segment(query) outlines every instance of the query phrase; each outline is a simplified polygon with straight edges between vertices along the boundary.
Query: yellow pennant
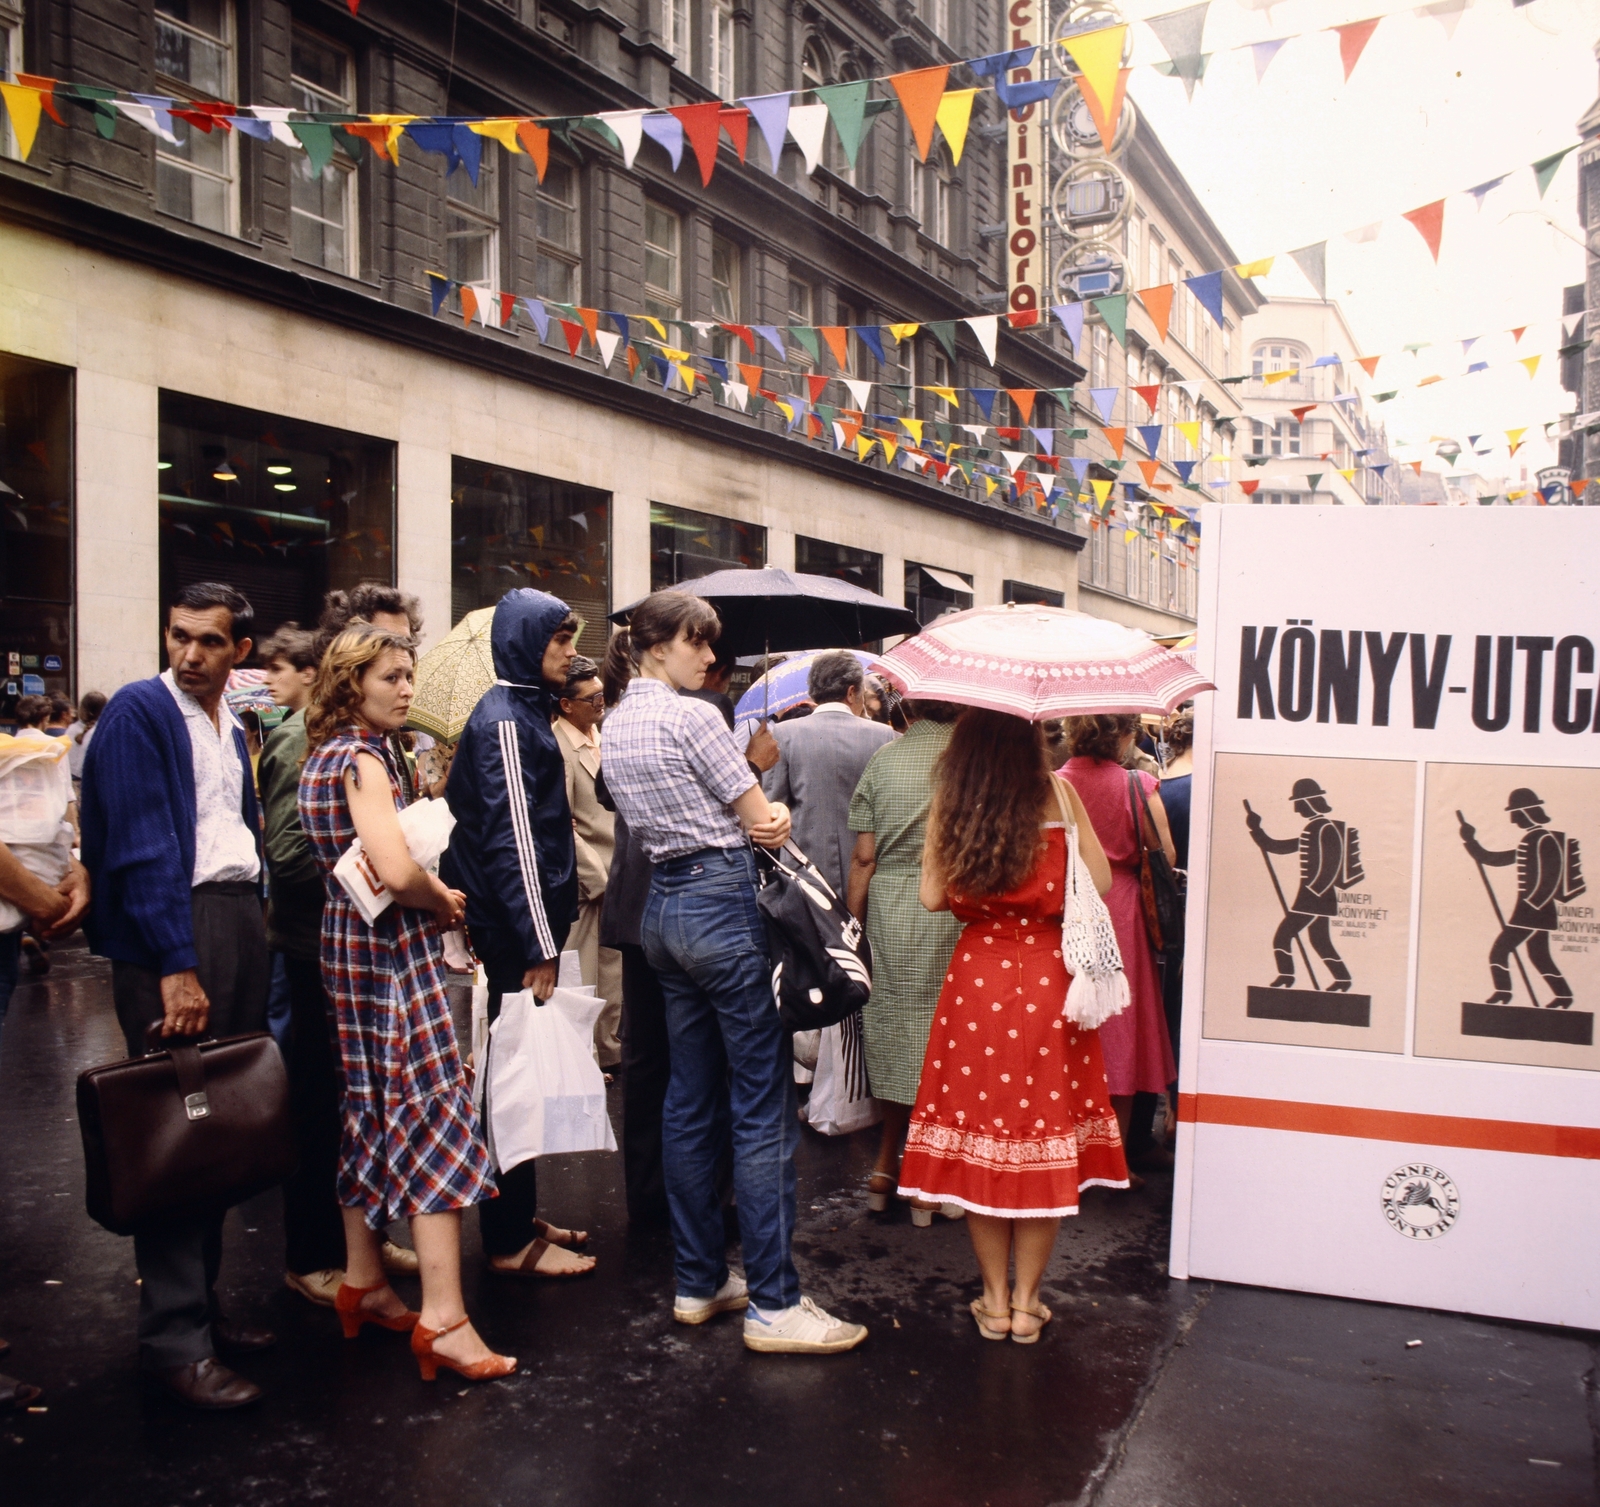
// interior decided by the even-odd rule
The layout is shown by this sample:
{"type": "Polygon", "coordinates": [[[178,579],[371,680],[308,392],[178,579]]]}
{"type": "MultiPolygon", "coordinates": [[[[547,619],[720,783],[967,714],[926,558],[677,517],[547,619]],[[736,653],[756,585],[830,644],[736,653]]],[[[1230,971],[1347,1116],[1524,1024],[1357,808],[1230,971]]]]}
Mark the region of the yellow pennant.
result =
{"type": "Polygon", "coordinates": [[[1104,509],[1111,492],[1113,484],[1111,480],[1095,478],[1090,478],[1090,484],[1094,492],[1098,506],[1104,509]]]}
{"type": "Polygon", "coordinates": [[[399,157],[398,142],[404,131],[405,126],[417,119],[415,115],[385,115],[374,114],[367,117],[368,123],[386,126],[386,140],[384,149],[394,165],[399,166],[399,157]]]}
{"type": "Polygon", "coordinates": [[[1178,422],[1175,426],[1193,448],[1198,449],[1200,442],[1200,433],[1201,425],[1199,421],[1178,422]]]}
{"type": "Polygon", "coordinates": [[[899,422],[911,436],[914,442],[920,446],[923,438],[924,421],[919,419],[915,420],[900,417],[899,422]]]}
{"type": "MultiPolygon", "coordinates": [[[[677,372],[686,390],[691,396],[694,392],[696,380],[700,374],[693,368],[683,362],[674,362],[674,368],[677,372]]],[[[789,413],[792,417],[792,409],[789,413]]]]}
{"type": "Polygon", "coordinates": [[[1126,23],[1062,39],[1061,43],[1081,72],[1083,86],[1095,95],[1103,112],[1109,112],[1116,90],[1128,28],[1126,23]]]}
{"type": "Polygon", "coordinates": [[[937,396],[951,406],[955,406],[959,403],[956,391],[950,387],[931,386],[924,389],[937,396]]]}
{"type": "Polygon", "coordinates": [[[470,130],[477,134],[497,140],[508,152],[521,153],[522,149],[517,137],[517,130],[524,121],[514,118],[506,118],[467,122],[470,130]]]}
{"type": "Polygon", "coordinates": [[[1271,256],[1246,263],[1235,265],[1234,270],[1239,278],[1246,279],[1268,275],[1272,268],[1275,258],[1271,256]]]}
{"type": "Polygon", "coordinates": [[[885,455],[886,462],[892,463],[896,454],[898,447],[895,441],[885,438],[879,438],[885,455]]]}
{"type": "Polygon", "coordinates": [[[869,436],[857,435],[855,442],[859,460],[864,461],[876,445],[877,441],[869,436]]]}
{"type": "Polygon", "coordinates": [[[1270,385],[1284,381],[1294,376],[1298,376],[1298,369],[1287,369],[1265,374],[1262,380],[1264,385],[1270,385]]]}
{"type": "Polygon", "coordinates": [[[984,479],[986,490],[986,495],[992,495],[999,483],[994,478],[985,474],[984,479]]]}
{"type": "Polygon", "coordinates": [[[953,166],[960,163],[977,88],[944,92],[934,118],[949,148],[953,166]]]}
{"type": "Polygon", "coordinates": [[[914,336],[920,328],[920,323],[897,323],[886,326],[897,343],[902,342],[914,336]]]}
{"type": "Polygon", "coordinates": [[[23,161],[28,158],[35,140],[41,113],[41,91],[18,84],[0,83],[0,93],[3,97],[23,161]]]}
{"type": "Polygon", "coordinates": [[[1137,537],[1139,531],[1135,528],[1126,528],[1124,534],[1124,543],[1130,542],[1137,537]]]}
{"type": "Polygon", "coordinates": [[[662,354],[670,360],[676,362],[689,361],[691,353],[685,350],[675,349],[662,345],[662,354]]]}
{"type": "Polygon", "coordinates": [[[646,315],[641,315],[640,317],[653,328],[659,338],[664,342],[665,338],[665,331],[664,326],[661,321],[652,316],[646,315]]]}
{"type": "Polygon", "coordinates": [[[1347,469],[1343,468],[1339,469],[1339,474],[1348,482],[1353,483],[1353,479],[1356,473],[1356,468],[1352,467],[1347,469]]]}
{"type": "Polygon", "coordinates": [[[1536,355],[1528,358],[1521,358],[1519,361],[1528,371],[1531,378],[1535,376],[1542,356],[1536,355]]]}

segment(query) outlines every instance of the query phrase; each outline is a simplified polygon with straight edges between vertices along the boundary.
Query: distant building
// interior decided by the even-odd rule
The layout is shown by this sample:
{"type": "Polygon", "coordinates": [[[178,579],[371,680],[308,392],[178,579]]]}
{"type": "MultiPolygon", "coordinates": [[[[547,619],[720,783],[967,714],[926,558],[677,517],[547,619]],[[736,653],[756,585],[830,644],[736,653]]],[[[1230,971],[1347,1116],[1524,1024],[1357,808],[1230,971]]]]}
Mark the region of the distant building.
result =
{"type": "Polygon", "coordinates": [[[1268,504],[1394,505],[1404,501],[1401,472],[1390,454],[1385,426],[1368,411],[1362,388],[1370,384],[1356,360],[1363,354],[1336,301],[1316,298],[1272,298],[1244,320],[1242,359],[1250,380],[1240,386],[1244,416],[1237,453],[1239,477],[1260,481],[1253,501],[1268,504]],[[1317,478],[1314,493],[1309,478],[1317,478]]]}
{"type": "MultiPolygon", "coordinates": [[[[1600,347],[1593,338],[1600,330],[1600,96],[1576,123],[1582,144],[1578,153],[1578,217],[1586,238],[1586,281],[1564,290],[1561,378],[1563,388],[1574,396],[1573,416],[1564,423],[1559,448],[1559,465],[1567,470],[1571,480],[1591,479],[1600,468],[1600,347]]],[[[1591,486],[1579,501],[1600,504],[1600,487],[1591,486]]],[[[1600,43],[1595,44],[1595,55],[1600,61],[1600,43]]]]}

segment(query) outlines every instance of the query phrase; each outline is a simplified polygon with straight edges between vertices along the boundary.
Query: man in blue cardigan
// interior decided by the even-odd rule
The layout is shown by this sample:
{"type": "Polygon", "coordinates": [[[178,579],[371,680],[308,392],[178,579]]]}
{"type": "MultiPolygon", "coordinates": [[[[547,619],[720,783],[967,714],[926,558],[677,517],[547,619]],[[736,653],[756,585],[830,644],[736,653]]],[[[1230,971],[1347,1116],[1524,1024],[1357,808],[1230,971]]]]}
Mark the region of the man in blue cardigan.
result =
{"type": "MultiPolygon", "coordinates": [[[[171,602],[165,640],[170,667],[163,675],[123,686],[106,706],[87,754],[81,820],[83,861],[93,880],[87,931],[93,950],[112,960],[113,999],[131,1057],[145,1053],[149,1037],[229,1036],[263,1030],[270,970],[261,905],[260,827],[249,755],[242,727],[223,699],[229,672],[250,654],[253,610],[230,585],[203,582],[183,588],[171,602]]],[[[222,1214],[173,1220],[134,1236],[140,1282],[140,1366],[188,1405],[215,1411],[256,1402],[261,1389],[216,1361],[217,1348],[243,1353],[267,1347],[274,1336],[223,1319],[214,1294],[221,1253],[222,1214]]]]}

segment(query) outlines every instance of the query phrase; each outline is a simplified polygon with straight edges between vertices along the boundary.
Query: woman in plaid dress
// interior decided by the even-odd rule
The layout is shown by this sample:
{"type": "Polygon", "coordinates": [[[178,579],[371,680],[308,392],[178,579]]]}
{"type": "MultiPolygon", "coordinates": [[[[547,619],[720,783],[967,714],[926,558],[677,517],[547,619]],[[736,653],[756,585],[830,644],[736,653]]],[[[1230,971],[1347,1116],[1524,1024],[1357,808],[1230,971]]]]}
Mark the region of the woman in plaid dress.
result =
{"type": "Polygon", "coordinates": [[[343,1083],[341,1148],[337,1191],[344,1218],[348,1265],[335,1301],[347,1338],[367,1323],[410,1334],[424,1379],[432,1379],[440,1363],[475,1381],[510,1373],[516,1361],[490,1352],[466,1317],[460,1287],[460,1211],[493,1196],[494,1180],[458,1049],[445,993],[441,930],[461,924],[464,898],[412,861],[397,817],[404,790],[386,735],[404,724],[412,696],[413,656],[409,641],[362,623],[339,634],[323,658],[307,719],[307,748],[299,790],[300,817],[327,887],[321,946],[324,983],[335,1006],[343,1083]],[[401,1215],[410,1217],[423,1280],[421,1314],[409,1311],[383,1275],[379,1231],[401,1215]],[[370,926],[331,871],[359,835],[367,863],[394,900],[370,926]]]}

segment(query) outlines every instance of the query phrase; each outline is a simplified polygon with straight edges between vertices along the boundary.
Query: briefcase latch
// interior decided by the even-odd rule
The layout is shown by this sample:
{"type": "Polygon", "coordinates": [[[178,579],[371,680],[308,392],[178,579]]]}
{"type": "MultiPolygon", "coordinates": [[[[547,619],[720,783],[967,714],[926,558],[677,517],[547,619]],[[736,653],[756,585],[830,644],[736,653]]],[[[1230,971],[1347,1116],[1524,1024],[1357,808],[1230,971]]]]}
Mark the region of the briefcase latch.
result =
{"type": "Polygon", "coordinates": [[[187,1116],[192,1121],[208,1118],[210,1112],[208,1097],[205,1091],[186,1095],[184,1102],[187,1116]]]}

